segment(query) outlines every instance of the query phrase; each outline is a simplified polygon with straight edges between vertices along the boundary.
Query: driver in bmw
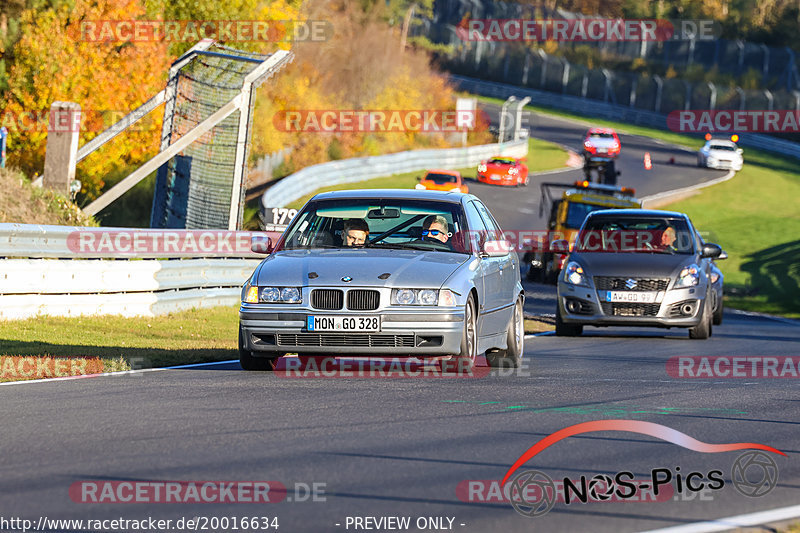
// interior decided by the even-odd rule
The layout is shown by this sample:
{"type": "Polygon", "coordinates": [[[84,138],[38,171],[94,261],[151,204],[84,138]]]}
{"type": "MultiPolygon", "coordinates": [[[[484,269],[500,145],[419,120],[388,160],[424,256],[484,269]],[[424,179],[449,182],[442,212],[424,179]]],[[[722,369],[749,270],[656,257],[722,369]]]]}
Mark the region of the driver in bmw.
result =
{"type": "Polygon", "coordinates": [[[344,247],[359,247],[364,246],[369,235],[369,228],[367,223],[362,219],[350,219],[345,221],[342,233],[342,239],[344,247]]]}

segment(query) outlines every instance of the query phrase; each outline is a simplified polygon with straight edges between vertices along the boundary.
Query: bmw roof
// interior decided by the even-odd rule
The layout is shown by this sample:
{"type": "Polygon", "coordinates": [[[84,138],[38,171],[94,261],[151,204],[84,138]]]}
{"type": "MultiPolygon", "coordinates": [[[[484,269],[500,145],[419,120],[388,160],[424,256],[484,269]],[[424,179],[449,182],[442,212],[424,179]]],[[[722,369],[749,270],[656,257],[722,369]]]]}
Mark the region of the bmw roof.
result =
{"type": "Polygon", "coordinates": [[[347,190],[326,192],[317,194],[310,200],[349,199],[379,199],[402,200],[426,200],[447,201],[456,203],[460,203],[465,197],[472,197],[472,195],[458,192],[409,189],[362,189],[360,190],[347,190]]]}

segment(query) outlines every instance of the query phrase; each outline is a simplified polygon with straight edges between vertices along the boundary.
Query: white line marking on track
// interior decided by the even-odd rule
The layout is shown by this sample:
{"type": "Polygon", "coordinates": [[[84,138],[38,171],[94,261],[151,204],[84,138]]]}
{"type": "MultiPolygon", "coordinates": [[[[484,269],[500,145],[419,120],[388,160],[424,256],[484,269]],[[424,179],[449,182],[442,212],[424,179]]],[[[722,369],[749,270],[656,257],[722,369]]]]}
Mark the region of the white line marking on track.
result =
{"type": "Polygon", "coordinates": [[[5,382],[0,383],[0,386],[17,385],[38,383],[63,381],[90,378],[110,376],[117,376],[138,374],[161,371],[172,369],[192,368],[233,363],[238,363],[238,360],[228,360],[215,362],[201,363],[154,368],[130,370],[126,371],[70,376],[29,380],[5,382]]]}
{"type": "Polygon", "coordinates": [[[796,326],[800,326],[800,321],[783,317],[756,312],[733,309],[729,308],[725,310],[734,314],[748,316],[753,316],[762,318],[766,318],[778,321],[783,323],[790,324],[796,326]]]}
{"type": "Polygon", "coordinates": [[[773,522],[783,521],[800,517],[800,505],[792,506],[754,513],[740,515],[713,520],[653,530],[649,530],[642,533],[705,533],[727,531],[738,528],[755,526],[773,522]]]}
{"type": "Polygon", "coordinates": [[[645,203],[680,195],[724,182],[733,178],[736,173],[732,170],[730,170],[725,176],[690,186],[671,190],[647,196],[640,198],[643,207],[645,203]]]}
{"type": "Polygon", "coordinates": [[[569,171],[573,171],[577,169],[574,167],[566,167],[562,168],[553,170],[530,173],[530,176],[542,176],[552,174],[561,173],[569,171]]]}

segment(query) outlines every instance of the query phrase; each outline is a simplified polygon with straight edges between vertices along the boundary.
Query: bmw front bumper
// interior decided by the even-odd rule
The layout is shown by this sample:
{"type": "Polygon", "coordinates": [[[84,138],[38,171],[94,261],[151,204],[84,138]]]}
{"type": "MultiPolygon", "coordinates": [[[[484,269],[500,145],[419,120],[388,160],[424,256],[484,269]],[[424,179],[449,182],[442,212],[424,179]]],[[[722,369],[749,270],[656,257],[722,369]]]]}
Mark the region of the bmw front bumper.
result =
{"type": "Polygon", "coordinates": [[[374,311],[324,311],[296,306],[253,304],[241,305],[239,315],[245,346],[255,356],[268,356],[290,353],[339,356],[354,355],[439,356],[456,354],[460,352],[464,319],[464,309],[450,308],[381,309],[374,311]],[[307,318],[311,315],[320,317],[327,316],[380,316],[381,326],[379,332],[337,331],[314,332],[307,329],[307,318]]]}

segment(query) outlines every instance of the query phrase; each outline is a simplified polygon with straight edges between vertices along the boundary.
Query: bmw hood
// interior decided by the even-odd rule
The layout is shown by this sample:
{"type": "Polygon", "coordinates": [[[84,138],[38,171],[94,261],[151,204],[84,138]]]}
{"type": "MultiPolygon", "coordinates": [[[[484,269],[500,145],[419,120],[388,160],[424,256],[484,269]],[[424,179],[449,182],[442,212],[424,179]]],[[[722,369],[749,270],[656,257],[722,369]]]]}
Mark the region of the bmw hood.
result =
{"type": "Polygon", "coordinates": [[[588,253],[573,253],[568,260],[578,262],[584,269],[587,275],[591,277],[600,276],[652,278],[675,278],[683,267],[697,261],[695,255],[656,253],[608,253],[590,252],[588,253]]]}
{"type": "Polygon", "coordinates": [[[307,250],[294,250],[280,251],[265,259],[254,274],[255,284],[261,286],[351,286],[384,287],[440,288],[448,277],[472,257],[466,254],[432,251],[398,250],[378,250],[370,248],[365,249],[307,250]]]}

